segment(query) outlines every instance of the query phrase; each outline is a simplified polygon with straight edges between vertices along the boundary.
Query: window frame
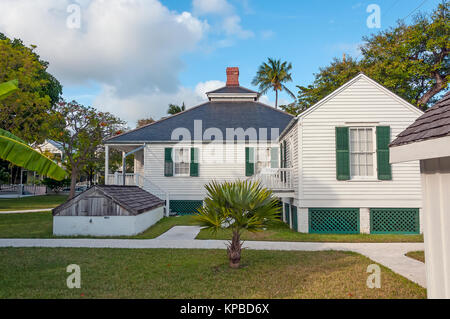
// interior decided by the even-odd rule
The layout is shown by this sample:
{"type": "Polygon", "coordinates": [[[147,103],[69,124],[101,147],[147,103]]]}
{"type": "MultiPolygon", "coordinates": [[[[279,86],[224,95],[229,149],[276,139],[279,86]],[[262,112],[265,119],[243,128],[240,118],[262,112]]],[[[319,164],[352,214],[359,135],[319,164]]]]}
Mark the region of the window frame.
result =
{"type": "Polygon", "coordinates": [[[178,147],[174,147],[172,148],[173,152],[172,160],[173,162],[173,177],[190,177],[191,155],[191,147],[184,146],[180,146],[178,147]],[[188,158],[189,158],[188,162],[179,162],[176,159],[176,152],[180,150],[181,149],[186,150],[188,154],[188,158]],[[185,164],[187,163],[188,167],[187,173],[180,174],[179,172],[177,175],[176,170],[176,165],[181,163],[185,164]]]}
{"type": "MultiPolygon", "coordinates": [[[[348,126],[349,131],[348,136],[349,142],[348,140],[349,146],[349,164],[350,168],[349,173],[350,173],[350,177],[349,181],[378,181],[377,172],[378,172],[377,163],[377,153],[376,126],[372,125],[357,125],[353,126],[348,126]],[[368,176],[353,175],[352,166],[352,154],[354,154],[352,151],[352,143],[351,138],[352,134],[351,130],[356,130],[359,129],[371,129],[372,133],[372,164],[373,168],[372,175],[368,176]]],[[[369,154],[368,152],[364,154],[369,154]]],[[[367,167],[367,162],[366,165],[367,167]]]]}
{"type": "Polygon", "coordinates": [[[273,147],[269,146],[264,147],[260,146],[257,146],[253,148],[255,153],[254,156],[255,165],[254,174],[257,174],[261,172],[259,164],[259,162],[263,162],[269,165],[265,167],[262,167],[263,169],[266,168],[270,169],[271,167],[271,148],[273,147]],[[263,149],[267,151],[268,149],[268,158],[264,161],[260,161],[259,158],[259,151],[263,149]]]}

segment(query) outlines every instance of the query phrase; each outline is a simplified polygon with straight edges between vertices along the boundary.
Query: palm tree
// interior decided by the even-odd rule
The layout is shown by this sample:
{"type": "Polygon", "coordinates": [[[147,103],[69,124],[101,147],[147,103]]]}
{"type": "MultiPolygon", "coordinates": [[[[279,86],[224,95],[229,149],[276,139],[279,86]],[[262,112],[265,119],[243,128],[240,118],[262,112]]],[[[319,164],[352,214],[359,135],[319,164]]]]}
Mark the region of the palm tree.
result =
{"type": "Polygon", "coordinates": [[[207,193],[204,206],[198,209],[198,213],[194,217],[198,224],[215,233],[220,229],[229,229],[232,233],[232,237],[231,241],[227,247],[227,252],[231,268],[238,268],[240,264],[242,246],[241,235],[244,230],[255,232],[263,230],[270,223],[278,219],[278,215],[280,211],[277,198],[275,198],[270,190],[264,188],[258,183],[247,181],[225,182],[221,184],[214,181],[205,186],[207,193]]]}
{"type": "Polygon", "coordinates": [[[278,92],[284,90],[291,96],[295,99],[295,95],[284,85],[284,83],[292,81],[291,75],[289,72],[292,68],[292,64],[285,61],[283,62],[274,59],[268,58],[268,63],[264,62],[259,68],[255,77],[252,82],[253,85],[258,86],[261,94],[265,94],[268,90],[273,89],[276,95],[275,108],[277,108],[278,104],[278,92]]]}
{"type": "Polygon", "coordinates": [[[184,101],[181,107],[177,105],[173,104],[169,104],[169,108],[167,112],[168,114],[173,115],[179,113],[183,111],[185,111],[185,106],[184,101]]]}
{"type": "MultiPolygon", "coordinates": [[[[10,162],[15,165],[30,170],[35,171],[40,174],[50,177],[56,180],[63,180],[67,174],[65,170],[60,167],[57,163],[28,146],[26,142],[9,132],[0,128],[0,158],[10,162]]],[[[8,82],[0,84],[0,99],[4,98],[18,89],[18,80],[13,80],[8,82]]]]}

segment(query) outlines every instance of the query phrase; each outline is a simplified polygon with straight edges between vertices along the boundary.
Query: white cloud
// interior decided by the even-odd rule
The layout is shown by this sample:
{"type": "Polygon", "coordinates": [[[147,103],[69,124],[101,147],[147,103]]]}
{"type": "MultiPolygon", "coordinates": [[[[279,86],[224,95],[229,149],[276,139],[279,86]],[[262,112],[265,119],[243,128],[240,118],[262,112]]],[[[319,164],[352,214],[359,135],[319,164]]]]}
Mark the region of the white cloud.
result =
{"type": "Polygon", "coordinates": [[[261,37],[264,39],[270,39],[274,37],[275,36],[275,32],[272,30],[265,30],[261,32],[261,37]]]}
{"type": "Polygon", "coordinates": [[[115,87],[107,86],[104,87],[101,94],[94,100],[94,106],[102,109],[106,111],[112,112],[129,123],[133,127],[136,123],[138,119],[151,117],[157,120],[162,117],[167,115],[168,103],[180,105],[184,102],[187,108],[195,106],[208,100],[205,93],[224,86],[224,82],[215,80],[198,83],[194,89],[187,88],[180,86],[175,93],[158,92],[147,94],[136,94],[132,96],[122,97],[118,95],[115,87]]]}
{"type": "MultiPolygon", "coordinates": [[[[206,16],[211,15],[220,16],[219,22],[212,27],[217,30],[214,30],[220,33],[224,33],[228,37],[233,37],[235,36],[240,39],[247,39],[253,37],[254,35],[253,31],[244,29],[241,24],[241,17],[235,13],[235,8],[226,0],[193,0],[192,4],[194,14],[201,16],[206,16]]],[[[224,47],[220,43],[226,41],[227,43],[234,42],[229,39],[226,39],[219,41],[219,46],[224,47]]]]}
{"type": "Polygon", "coordinates": [[[193,0],[192,4],[194,13],[201,15],[206,14],[218,14],[222,15],[227,14],[233,11],[233,7],[226,1],[228,0],[193,0]]]}
{"type": "Polygon", "coordinates": [[[193,50],[204,35],[208,27],[207,23],[193,16],[188,12],[178,13],[171,11],[156,0],[97,0],[85,1],[81,9],[81,29],[68,29],[65,22],[70,14],[66,12],[68,5],[75,2],[68,0],[1,0],[0,5],[0,29],[9,36],[21,38],[27,44],[36,44],[38,52],[42,58],[51,62],[49,70],[66,85],[87,83],[89,81],[97,81],[104,85],[114,87],[119,96],[127,96],[140,92],[153,93],[158,91],[175,92],[179,86],[178,74],[184,66],[180,56],[187,51],[193,50]]]}

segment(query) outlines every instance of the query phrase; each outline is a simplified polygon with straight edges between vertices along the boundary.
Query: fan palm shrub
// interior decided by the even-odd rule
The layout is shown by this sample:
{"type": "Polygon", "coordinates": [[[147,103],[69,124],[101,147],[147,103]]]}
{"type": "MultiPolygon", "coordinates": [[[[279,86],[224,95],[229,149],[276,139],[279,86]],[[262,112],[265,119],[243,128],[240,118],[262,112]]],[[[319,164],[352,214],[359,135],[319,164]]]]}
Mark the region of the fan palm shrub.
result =
{"type": "Polygon", "coordinates": [[[231,240],[227,246],[227,252],[231,268],[239,268],[241,257],[242,246],[241,235],[243,231],[247,231],[254,232],[261,231],[271,223],[278,219],[278,215],[280,211],[278,200],[271,191],[262,187],[260,183],[248,181],[240,181],[219,183],[214,181],[204,187],[207,189],[207,196],[204,202],[204,206],[198,209],[198,213],[194,217],[198,224],[215,233],[221,229],[227,229],[231,230],[232,236],[231,240]]]}

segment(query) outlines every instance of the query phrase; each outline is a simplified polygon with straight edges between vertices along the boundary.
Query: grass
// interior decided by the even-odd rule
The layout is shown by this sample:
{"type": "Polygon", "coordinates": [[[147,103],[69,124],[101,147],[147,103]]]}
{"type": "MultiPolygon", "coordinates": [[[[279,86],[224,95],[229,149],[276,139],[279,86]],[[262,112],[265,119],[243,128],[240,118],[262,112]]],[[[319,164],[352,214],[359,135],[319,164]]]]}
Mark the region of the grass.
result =
{"type": "Polygon", "coordinates": [[[414,252],[409,252],[405,254],[408,257],[415,259],[424,263],[425,263],[425,258],[424,251],[412,251],[414,252]]]}
{"type": "MultiPolygon", "coordinates": [[[[248,232],[243,232],[242,237],[243,240],[272,241],[312,242],[423,242],[423,235],[408,235],[386,234],[308,234],[296,232],[291,229],[283,222],[279,221],[264,231],[254,233],[248,232]]],[[[231,239],[231,232],[227,230],[221,230],[214,234],[207,230],[202,230],[197,237],[197,239],[231,239]]]]}
{"type": "MultiPolygon", "coordinates": [[[[38,212],[36,213],[10,214],[0,214],[0,238],[59,238],[54,236],[52,231],[53,225],[52,216],[51,212],[38,212]]],[[[164,218],[144,232],[135,236],[125,237],[125,236],[117,238],[153,239],[167,231],[174,226],[181,225],[194,225],[191,216],[180,216],[176,217],[164,218]]]]}
{"type": "MultiPolygon", "coordinates": [[[[265,231],[254,233],[244,232],[242,236],[242,240],[275,241],[314,242],[423,242],[423,235],[386,235],[352,234],[309,234],[299,233],[292,230],[285,224],[281,222],[277,222],[265,231]]],[[[52,231],[52,216],[50,212],[42,212],[37,213],[11,214],[0,214],[0,238],[54,238],[52,231]]],[[[157,237],[175,226],[182,225],[196,225],[191,215],[183,216],[164,218],[141,234],[127,237],[123,236],[117,238],[151,239],[157,237]]],[[[207,230],[202,230],[197,237],[197,239],[230,239],[231,235],[229,231],[220,231],[215,235],[207,230]]]]}
{"type": "Polygon", "coordinates": [[[247,250],[243,251],[242,269],[229,269],[225,250],[144,249],[96,249],[74,248],[0,248],[0,266],[2,270],[0,278],[0,298],[227,298],[410,298],[426,298],[425,289],[383,267],[381,275],[381,289],[369,289],[366,285],[367,275],[367,266],[374,262],[369,259],[356,253],[332,251],[308,252],[256,251],[247,250]],[[68,274],[65,268],[70,264],[78,264],[81,270],[81,289],[68,289],[66,285],[68,274]]]}
{"type": "Polygon", "coordinates": [[[0,211],[10,211],[34,209],[54,208],[65,202],[67,199],[67,195],[46,195],[42,196],[36,196],[19,198],[7,199],[0,199],[0,211]]]}

